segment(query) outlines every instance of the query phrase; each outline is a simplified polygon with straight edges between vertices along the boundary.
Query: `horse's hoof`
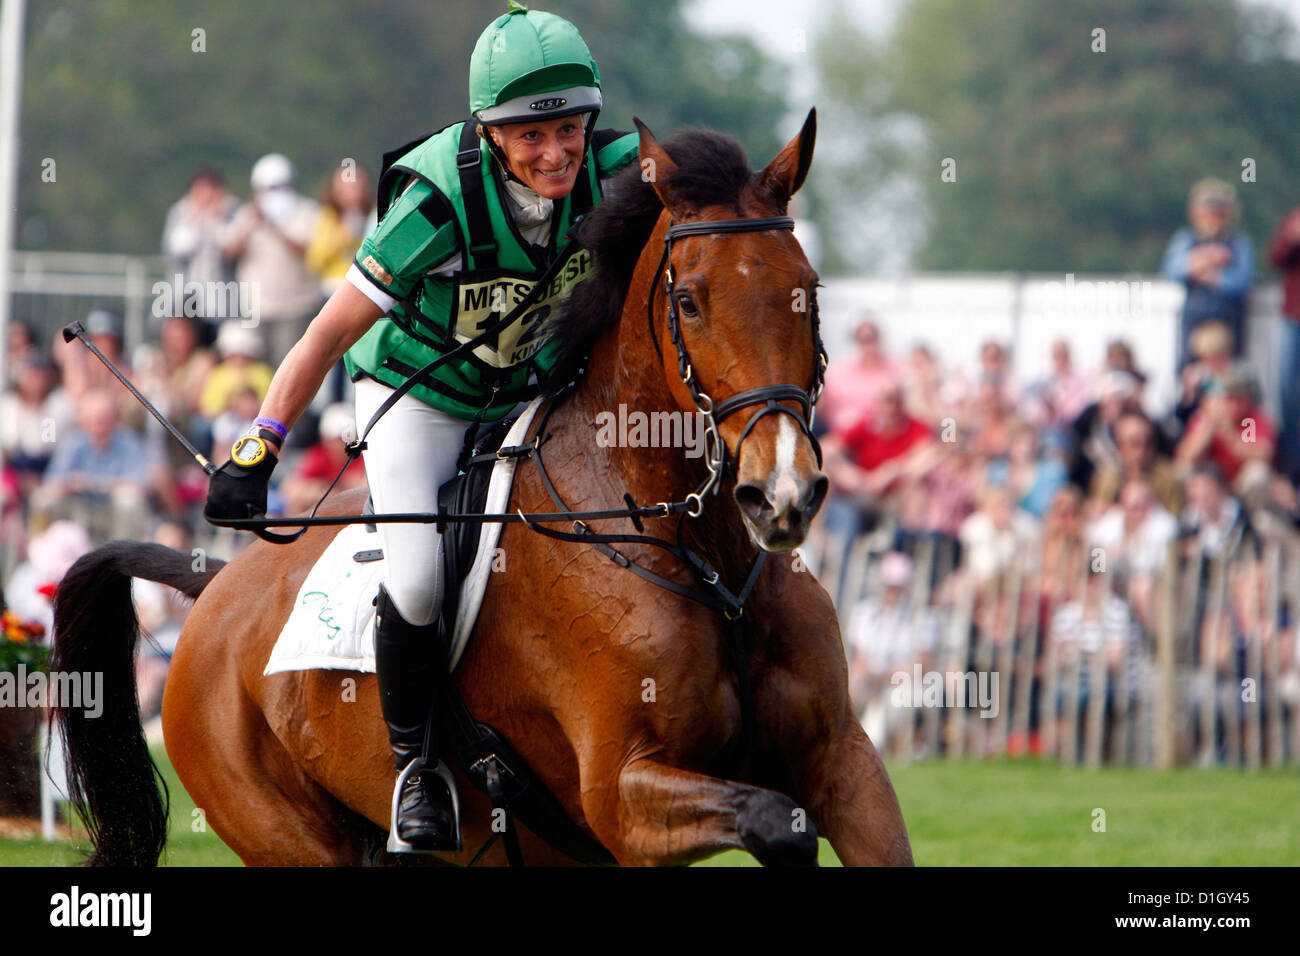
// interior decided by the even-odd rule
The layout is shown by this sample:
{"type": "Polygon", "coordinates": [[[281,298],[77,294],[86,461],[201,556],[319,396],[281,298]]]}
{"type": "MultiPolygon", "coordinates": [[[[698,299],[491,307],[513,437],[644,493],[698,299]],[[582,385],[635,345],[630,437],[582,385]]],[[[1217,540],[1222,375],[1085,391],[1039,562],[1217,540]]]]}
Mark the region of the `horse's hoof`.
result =
{"type": "Polygon", "coordinates": [[[814,823],[806,817],[808,813],[783,794],[765,790],[757,790],[745,796],[737,814],[737,830],[745,849],[765,866],[818,866],[818,834],[814,823]]]}

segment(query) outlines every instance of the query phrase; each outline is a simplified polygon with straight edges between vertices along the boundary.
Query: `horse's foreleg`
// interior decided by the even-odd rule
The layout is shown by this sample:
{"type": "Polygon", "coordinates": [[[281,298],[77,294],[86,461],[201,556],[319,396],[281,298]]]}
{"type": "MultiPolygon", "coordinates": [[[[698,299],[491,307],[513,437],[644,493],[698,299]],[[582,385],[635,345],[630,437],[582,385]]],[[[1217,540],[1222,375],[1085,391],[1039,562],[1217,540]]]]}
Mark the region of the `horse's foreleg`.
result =
{"type": "Polygon", "coordinates": [[[755,673],[756,710],[760,726],[758,764],[797,799],[846,865],[912,865],[911,848],[899,803],[880,756],[855,717],[848,695],[847,666],[835,610],[826,591],[807,573],[799,573],[779,563],[768,562],[774,576],[768,589],[757,592],[752,619],[763,622],[756,639],[765,644],[765,665],[755,673]]]}
{"type": "Polygon", "coordinates": [[[823,745],[812,750],[795,777],[796,792],[804,799],[812,817],[818,823],[844,865],[913,865],[912,853],[898,800],[883,763],[874,746],[850,711],[841,727],[823,745]]]}
{"type": "Polygon", "coordinates": [[[816,830],[793,801],[780,793],[676,768],[650,758],[641,758],[624,765],[618,773],[615,792],[592,787],[584,801],[584,812],[597,835],[623,865],[678,865],[692,863],[727,849],[745,849],[766,865],[815,865],[818,848],[816,830]]]}

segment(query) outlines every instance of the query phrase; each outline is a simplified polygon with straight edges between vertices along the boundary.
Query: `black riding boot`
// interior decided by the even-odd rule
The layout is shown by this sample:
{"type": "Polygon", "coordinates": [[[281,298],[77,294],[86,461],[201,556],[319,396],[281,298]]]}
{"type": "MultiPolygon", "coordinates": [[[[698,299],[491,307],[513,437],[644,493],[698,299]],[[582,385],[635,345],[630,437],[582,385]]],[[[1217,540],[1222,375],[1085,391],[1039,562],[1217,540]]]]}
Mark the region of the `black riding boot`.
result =
{"type": "Polygon", "coordinates": [[[460,850],[453,781],[439,762],[431,717],[438,690],[446,678],[445,663],[440,673],[436,625],[412,626],[399,613],[382,583],[378,593],[375,637],[376,665],[382,712],[388,729],[399,779],[395,792],[389,848],[392,852],[460,850]]]}

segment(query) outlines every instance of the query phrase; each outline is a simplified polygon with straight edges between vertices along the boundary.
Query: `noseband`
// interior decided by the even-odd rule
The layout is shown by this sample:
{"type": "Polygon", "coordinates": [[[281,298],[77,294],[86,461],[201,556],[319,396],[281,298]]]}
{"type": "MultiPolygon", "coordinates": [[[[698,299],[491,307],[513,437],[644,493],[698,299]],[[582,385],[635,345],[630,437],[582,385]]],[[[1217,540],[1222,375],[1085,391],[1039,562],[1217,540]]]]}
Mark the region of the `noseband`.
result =
{"type": "Polygon", "coordinates": [[[820,468],[822,457],[819,443],[812,432],[813,408],[823,389],[827,357],[820,335],[815,289],[810,302],[812,340],[815,357],[813,380],[808,389],[791,384],[768,385],[746,390],[715,403],[701,388],[684,341],[674,289],[673,270],[670,258],[673,242],[684,237],[717,234],[794,229],[794,218],[783,216],[756,218],[700,221],[671,225],[664,235],[664,249],[652,281],[646,309],[651,339],[661,360],[663,356],[654,327],[654,286],[659,274],[663,272],[669,337],[677,351],[679,373],[697,408],[708,420],[705,435],[705,459],[710,477],[699,490],[688,497],[702,506],[701,496],[711,489],[716,491],[725,468],[727,450],[718,432],[718,426],[728,417],[743,408],[760,404],[764,407],[748,421],[737,442],[734,455],[738,461],[741,446],[760,419],[769,414],[783,413],[793,418],[812,444],[820,468]],[[798,402],[800,412],[780,403],[787,401],[798,402]]]}

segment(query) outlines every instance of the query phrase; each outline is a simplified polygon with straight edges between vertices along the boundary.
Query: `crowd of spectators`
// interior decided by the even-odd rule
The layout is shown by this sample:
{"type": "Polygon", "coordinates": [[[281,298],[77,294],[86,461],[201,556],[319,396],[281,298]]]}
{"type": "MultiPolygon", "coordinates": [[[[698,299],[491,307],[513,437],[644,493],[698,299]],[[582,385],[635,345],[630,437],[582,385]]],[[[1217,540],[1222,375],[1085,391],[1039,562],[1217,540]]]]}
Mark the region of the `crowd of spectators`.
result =
{"type": "MultiPolygon", "coordinates": [[[[820,527],[839,572],[826,583],[841,609],[857,705],[866,723],[882,734],[881,703],[890,690],[888,677],[934,661],[934,609],[959,605],[961,592],[972,594],[971,633],[958,633],[956,661],[972,664],[980,622],[1006,620],[1004,582],[1010,574],[1033,583],[1018,594],[1017,620],[1036,617],[1040,655],[1051,641],[1061,656],[1104,649],[1112,681],[1124,670],[1126,686],[1138,687],[1143,648],[1149,651],[1158,623],[1156,584],[1170,562],[1236,560],[1300,529],[1297,460],[1300,438],[1294,362],[1300,361],[1300,209],[1287,216],[1270,246],[1270,261],[1285,274],[1286,292],[1281,375],[1280,426],[1264,409],[1257,371],[1242,358],[1246,300],[1255,272],[1250,239],[1233,228],[1238,210],[1231,185],[1208,179],[1192,188],[1188,224],[1170,241],[1162,271],[1188,288],[1180,323],[1177,403],[1163,415],[1150,414],[1141,359],[1123,339],[1110,342],[1098,367],[1082,368],[1063,339],[1050,344],[1049,372],[1040,381],[1017,381],[1006,343],[986,340],[967,367],[943,367],[928,343],[908,343],[908,353],[885,341],[879,323],[866,315],[854,332],[856,354],[831,365],[818,416],[831,490],[820,527]],[[930,572],[921,588],[912,584],[912,569],[922,555],[930,572]],[[857,560],[865,534],[873,561],[857,560]]],[[[1210,654],[1207,633],[1245,614],[1233,597],[1249,589],[1228,587],[1217,616],[1206,611],[1206,586],[1199,587],[1193,668],[1210,654]]],[[[1212,653],[1225,656],[1224,687],[1243,676],[1245,629],[1237,626],[1212,653]]],[[[1300,669],[1290,631],[1292,608],[1283,594],[1273,624],[1283,649],[1281,667],[1295,676],[1300,669]]],[[[1078,706],[1087,706],[1086,675],[1078,706]]]]}
{"type": "MultiPolygon", "coordinates": [[[[276,367],[337,283],[375,217],[367,175],[349,160],[328,180],[319,202],[297,193],[295,168],[286,157],[272,153],[253,165],[250,200],[242,202],[226,188],[221,173],[211,168],[196,171],[186,192],[167,212],[161,246],[170,266],[166,293],[157,297],[142,341],[128,351],[123,316],[99,307],[79,316],[90,339],[199,450],[216,464],[228,458],[231,444],[255,419],[276,367]]],[[[78,554],[113,538],[153,539],[188,548],[196,542],[217,557],[229,557],[237,536],[218,534],[200,518],[209,480],[193,457],[161,427],[81,342],[65,343],[60,329],[35,329],[18,317],[8,326],[8,388],[0,398],[0,439],[3,443],[2,525],[5,566],[15,570],[4,585],[7,601],[35,619],[48,620],[52,584],[78,554]]],[[[344,463],[343,442],[354,433],[345,375],[333,375],[285,447],[270,506],[287,514],[309,509],[344,463]]],[[[147,616],[165,633],[163,652],[142,658],[142,703],[157,706],[159,665],[176,622],[151,589],[147,616]]],[[[358,460],[335,488],[364,485],[364,472],[358,460]]]]}

